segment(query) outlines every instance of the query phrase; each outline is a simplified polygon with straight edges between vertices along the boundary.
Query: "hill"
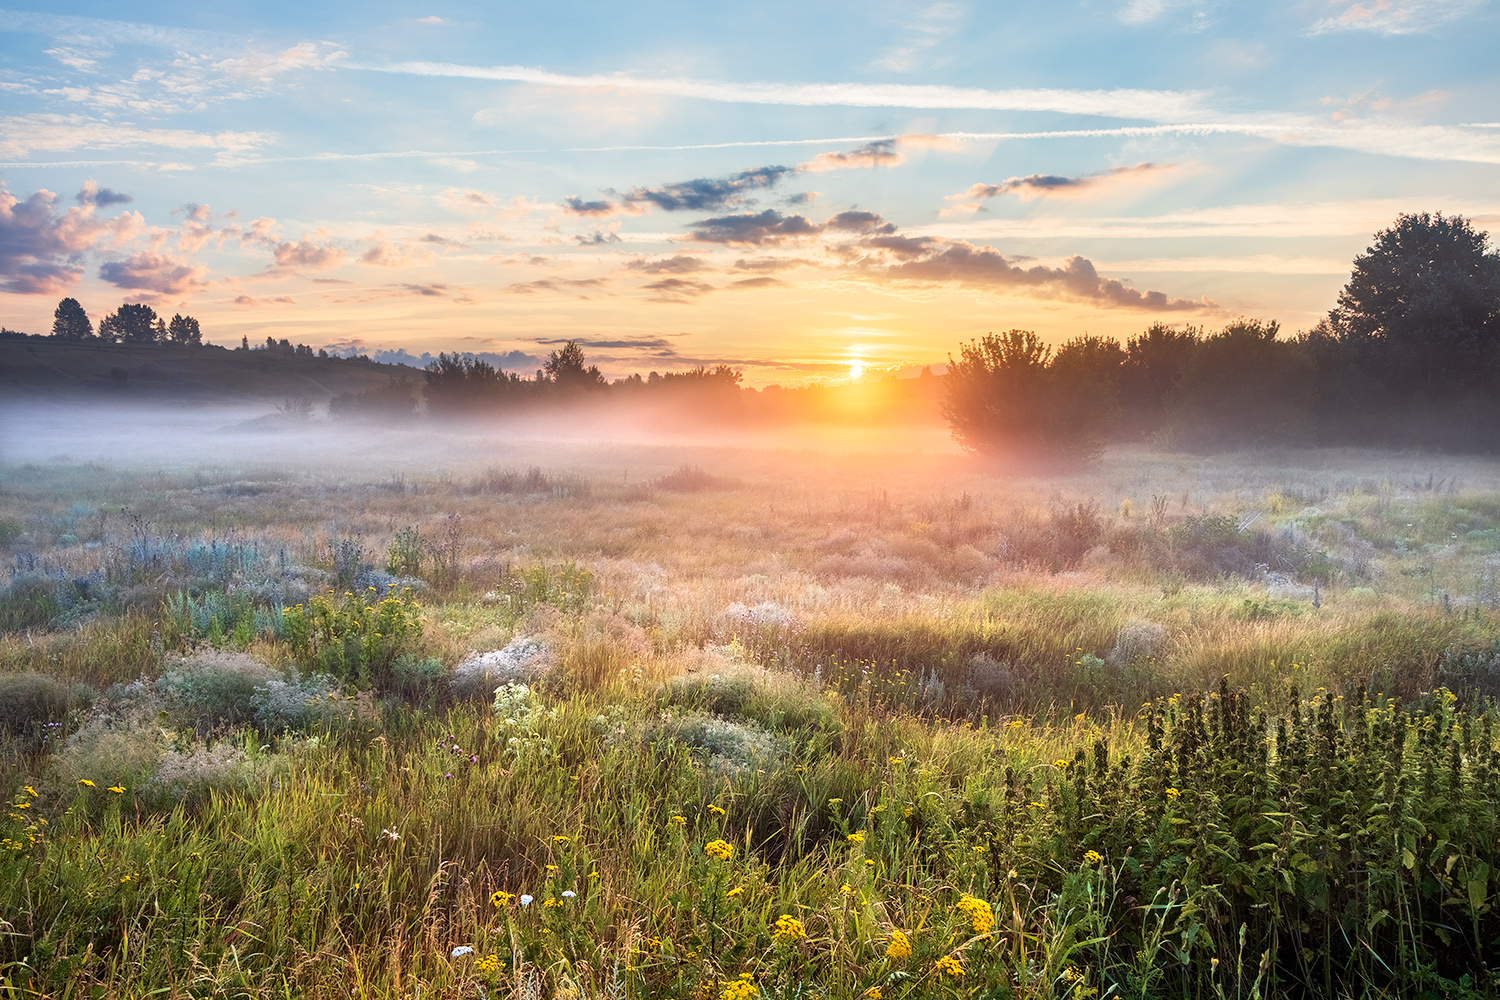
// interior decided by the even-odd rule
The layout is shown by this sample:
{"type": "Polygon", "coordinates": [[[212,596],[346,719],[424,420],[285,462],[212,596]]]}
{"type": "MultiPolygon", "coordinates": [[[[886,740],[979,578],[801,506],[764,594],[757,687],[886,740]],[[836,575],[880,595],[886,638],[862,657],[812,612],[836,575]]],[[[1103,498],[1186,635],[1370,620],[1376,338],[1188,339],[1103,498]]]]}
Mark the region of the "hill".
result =
{"type": "Polygon", "coordinates": [[[8,334],[0,339],[0,390],[9,395],[68,396],[132,400],[242,402],[302,396],[321,402],[341,393],[364,390],[403,376],[418,380],[420,371],[406,366],[381,364],[362,359],[321,358],[269,350],[230,350],[214,345],[194,347],[174,345],[60,341],[49,337],[8,334]]]}

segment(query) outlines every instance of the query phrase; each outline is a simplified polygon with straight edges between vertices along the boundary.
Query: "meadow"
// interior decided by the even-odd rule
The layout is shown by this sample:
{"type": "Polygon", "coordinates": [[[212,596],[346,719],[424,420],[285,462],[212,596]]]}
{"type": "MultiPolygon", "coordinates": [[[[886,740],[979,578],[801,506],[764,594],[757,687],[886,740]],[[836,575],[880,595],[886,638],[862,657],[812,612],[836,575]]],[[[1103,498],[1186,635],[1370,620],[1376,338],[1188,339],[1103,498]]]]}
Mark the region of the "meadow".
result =
{"type": "Polygon", "coordinates": [[[1496,996],[1500,938],[1500,744],[1494,699],[1500,692],[1500,463],[1452,456],[1316,450],[1197,457],[1121,447],[1088,471],[1033,476],[949,454],[821,441],[637,444],[384,436],[346,427],[316,444],[268,433],[230,462],[219,444],[135,464],[33,456],[0,468],[0,544],[11,570],[0,595],[0,793],[0,997],[222,996],[628,998],[1496,996]]]}

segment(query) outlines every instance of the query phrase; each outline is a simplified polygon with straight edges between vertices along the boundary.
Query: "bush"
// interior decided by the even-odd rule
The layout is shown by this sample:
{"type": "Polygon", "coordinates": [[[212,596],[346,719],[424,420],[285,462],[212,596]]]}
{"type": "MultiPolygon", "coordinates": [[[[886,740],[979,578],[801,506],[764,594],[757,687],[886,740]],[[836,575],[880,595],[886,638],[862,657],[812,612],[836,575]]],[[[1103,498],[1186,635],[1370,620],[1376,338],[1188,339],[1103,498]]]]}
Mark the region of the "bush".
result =
{"type": "Polygon", "coordinates": [[[533,684],[544,676],[555,666],[556,658],[550,647],[535,637],[516,637],[502,649],[472,656],[456,667],[450,684],[454,696],[465,699],[488,698],[500,686],[513,683],[533,684]]]}
{"type": "Polygon", "coordinates": [[[276,732],[288,729],[302,729],[319,722],[327,724],[351,715],[350,700],[342,695],[342,686],[336,678],[327,674],[315,673],[304,677],[294,672],[288,678],[271,680],[255,690],[252,700],[256,722],[263,731],[276,732]]]}
{"type": "Polygon", "coordinates": [[[85,686],[67,684],[52,677],[32,672],[0,676],[0,732],[17,737],[41,737],[49,726],[55,728],[65,722],[74,710],[87,707],[93,697],[93,692],[85,686]]]}
{"type": "Polygon", "coordinates": [[[298,605],[283,612],[285,636],[302,666],[358,683],[364,687],[388,681],[394,660],[415,645],[423,633],[418,609],[407,590],[399,594],[390,592],[382,599],[374,586],[359,594],[349,591],[341,598],[333,591],[313,597],[306,605],[298,605]]]}
{"type": "Polygon", "coordinates": [[[251,720],[255,715],[256,690],[283,677],[280,673],[245,654],[223,651],[208,651],[184,658],[171,665],[155,685],[180,724],[192,726],[203,734],[251,720]]]}
{"type": "Polygon", "coordinates": [[[710,772],[717,776],[732,777],[754,770],[771,769],[785,758],[785,746],[762,727],[749,722],[727,720],[700,713],[690,713],[663,722],[653,735],[655,740],[666,738],[682,743],[704,760],[710,772]]]}

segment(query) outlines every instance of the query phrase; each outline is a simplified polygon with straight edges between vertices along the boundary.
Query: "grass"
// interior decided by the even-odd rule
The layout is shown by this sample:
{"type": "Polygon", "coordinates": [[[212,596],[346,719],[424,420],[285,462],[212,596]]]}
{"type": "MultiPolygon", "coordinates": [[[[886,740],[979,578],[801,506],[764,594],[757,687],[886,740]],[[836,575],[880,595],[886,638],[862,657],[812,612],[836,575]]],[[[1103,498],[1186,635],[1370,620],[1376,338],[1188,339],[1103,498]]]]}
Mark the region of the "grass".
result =
{"type": "Polygon", "coordinates": [[[1485,463],[1450,461],[1432,482],[1418,458],[1346,453],[1205,463],[1141,452],[1073,477],[1007,480],[942,458],[874,459],[739,452],[552,450],[552,463],[516,446],[513,473],[492,455],[442,471],[267,468],[38,466],[5,470],[0,505],[13,576],[0,596],[0,788],[12,806],[0,827],[0,996],[1045,997],[1498,995],[1486,963],[1499,934],[1494,679],[1500,643],[1493,579],[1500,552],[1500,475],[1485,463]],[[498,697],[453,679],[477,654],[512,649],[526,671],[498,697]]]}

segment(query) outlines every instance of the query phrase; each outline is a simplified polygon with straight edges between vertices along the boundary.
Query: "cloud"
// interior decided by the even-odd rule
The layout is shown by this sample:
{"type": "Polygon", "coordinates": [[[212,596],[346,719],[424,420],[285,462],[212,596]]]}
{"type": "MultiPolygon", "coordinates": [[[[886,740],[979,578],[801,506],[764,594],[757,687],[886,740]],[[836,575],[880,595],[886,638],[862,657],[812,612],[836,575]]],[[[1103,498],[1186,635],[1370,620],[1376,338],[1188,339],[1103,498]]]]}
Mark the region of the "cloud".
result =
{"type": "Polygon", "coordinates": [[[123,245],[145,231],[144,218],[133,212],[107,219],[99,218],[93,201],[80,197],[81,204],[56,213],[60,197],[42,188],[23,201],[0,186],[0,291],[28,294],[57,294],[75,285],[83,273],[83,253],[102,245],[123,245]]]}
{"type": "Polygon", "coordinates": [[[273,142],[272,136],[261,132],[232,132],[204,133],[180,129],[143,128],[128,124],[90,118],[79,114],[64,115],[47,113],[12,116],[0,120],[0,157],[24,159],[37,152],[69,152],[80,149],[101,150],[154,146],[176,150],[216,150],[220,155],[242,153],[273,142]]]}
{"type": "Polygon", "coordinates": [[[447,297],[451,287],[444,283],[419,284],[415,283],[403,283],[391,286],[411,294],[427,297],[447,297]]]}
{"type": "Polygon", "coordinates": [[[1483,0],[1360,0],[1349,4],[1335,16],[1318,21],[1307,32],[1314,35],[1346,31],[1363,31],[1387,35],[1399,35],[1426,32],[1439,25],[1463,16],[1483,6],[1483,0]]]}
{"type": "Polygon", "coordinates": [[[1144,162],[1133,166],[1122,166],[1091,174],[1074,177],[1045,174],[1033,174],[1022,177],[1014,176],[997,184],[976,183],[964,192],[948,196],[948,200],[962,201],[961,208],[977,209],[982,201],[1008,194],[1014,194],[1023,199],[1076,194],[1094,190],[1109,182],[1138,177],[1173,169],[1175,164],[1160,165],[1144,162]]]}
{"type": "Polygon", "coordinates": [[[1054,297],[1084,302],[1103,308],[1121,308],[1157,311],[1191,311],[1218,308],[1208,299],[1193,301],[1170,297],[1162,292],[1133,290],[1120,281],[1100,275],[1092,263],[1082,256],[1069,257],[1061,268],[1042,265],[1018,266],[992,248],[963,241],[930,240],[918,253],[907,250],[892,253],[895,263],[884,262],[877,257],[860,262],[856,269],[878,280],[940,284],[956,284],[998,293],[1010,292],[1042,297],[1054,297]]]}
{"type": "Polygon", "coordinates": [[[656,350],[669,349],[673,346],[670,340],[660,337],[648,338],[618,339],[605,340],[574,338],[538,338],[535,342],[544,346],[565,344],[571,340],[581,346],[603,349],[651,349],[656,350]]]}
{"type": "Polygon", "coordinates": [[[429,62],[404,62],[381,66],[365,64],[362,69],[409,75],[518,82],[555,87],[601,88],[652,93],[718,102],[796,106],[833,106],[893,108],[1023,111],[1047,111],[1081,115],[1156,120],[1201,118],[1205,112],[1202,93],[1191,92],[1119,89],[1113,90],[1026,89],[991,90],[948,86],[871,83],[839,83],[723,82],[683,78],[645,78],[614,74],[571,76],[523,66],[488,67],[429,62]]]}
{"type": "Polygon", "coordinates": [[[604,218],[613,216],[618,212],[618,208],[613,202],[602,200],[586,201],[577,196],[570,196],[563,199],[563,210],[569,214],[584,217],[595,217],[604,218]]]}
{"type": "Polygon", "coordinates": [[[784,242],[827,232],[832,233],[840,232],[864,235],[883,235],[896,232],[896,228],[875,213],[857,210],[840,213],[819,224],[814,224],[801,214],[785,215],[770,208],[758,214],[745,214],[697,220],[690,238],[699,242],[759,246],[773,246],[784,242]]]}
{"type": "Polygon", "coordinates": [[[363,264],[386,267],[401,267],[426,262],[434,256],[432,251],[414,250],[410,247],[402,248],[383,239],[378,231],[375,238],[378,242],[358,257],[358,261],[363,264]]]}
{"type": "Polygon", "coordinates": [[[183,206],[183,211],[187,218],[201,222],[205,222],[211,218],[211,206],[190,202],[183,206]]]}
{"type": "Polygon", "coordinates": [[[898,165],[905,159],[896,147],[899,140],[892,138],[873,141],[846,152],[827,152],[819,154],[812,159],[799,165],[801,170],[811,172],[824,172],[848,168],[869,168],[898,165]]]}
{"type": "Polygon", "coordinates": [[[785,216],[774,210],[769,209],[757,214],[744,214],[698,220],[690,237],[699,242],[724,244],[759,245],[775,245],[790,239],[817,234],[822,230],[800,214],[785,216]]]}
{"type": "Polygon", "coordinates": [[[448,19],[434,15],[418,19],[418,23],[438,25],[453,23],[448,19]]]}
{"type": "Polygon", "coordinates": [[[546,291],[577,295],[582,298],[589,298],[585,293],[602,289],[605,285],[605,280],[600,278],[578,279],[545,278],[531,281],[512,284],[506,288],[507,292],[518,294],[533,294],[546,291]]]}
{"type": "Polygon", "coordinates": [[[754,289],[776,287],[790,287],[786,281],[770,276],[760,276],[751,278],[743,279],[732,282],[729,287],[733,289],[754,289]]]}
{"type": "Polygon", "coordinates": [[[902,26],[908,31],[907,41],[888,50],[875,62],[878,67],[895,72],[906,72],[917,68],[925,54],[954,32],[966,12],[966,5],[950,2],[919,3],[915,15],[904,21],[902,26]]]}
{"type": "Polygon", "coordinates": [[[813,266],[813,261],[802,258],[789,258],[768,257],[762,258],[737,260],[733,266],[733,270],[757,273],[773,273],[793,269],[800,266],[813,266]]]}
{"type": "Polygon", "coordinates": [[[281,74],[296,71],[313,71],[330,69],[341,60],[347,58],[347,53],[330,42],[303,42],[295,46],[273,53],[251,51],[239,57],[221,60],[213,64],[214,69],[231,76],[256,80],[264,83],[281,74]]]}
{"type": "Polygon", "coordinates": [[[682,303],[701,297],[714,291],[714,286],[704,282],[674,277],[668,277],[641,287],[656,293],[652,298],[656,301],[682,303]]]}
{"type": "Polygon", "coordinates": [[[634,188],[625,197],[625,202],[637,204],[651,204],[666,211],[706,211],[746,203],[745,194],[752,191],[769,189],[785,177],[796,174],[796,169],[783,166],[766,166],[733,174],[728,177],[715,179],[703,178],[670,184],[657,188],[634,188]]]}
{"type": "Polygon", "coordinates": [[[268,273],[287,273],[300,270],[319,271],[331,270],[341,265],[348,253],[341,248],[317,245],[304,239],[295,242],[285,241],[276,244],[273,250],[273,265],[268,269],[268,273]]]}
{"type": "Polygon", "coordinates": [[[597,229],[588,235],[575,235],[574,240],[581,246],[597,246],[623,242],[617,232],[597,229]]]}
{"type": "Polygon", "coordinates": [[[100,278],[120,288],[147,293],[157,297],[172,297],[192,294],[209,287],[214,283],[203,280],[209,272],[205,265],[195,264],[172,257],[143,251],[135,254],[123,261],[106,262],[98,269],[100,278]]]}
{"type": "Polygon", "coordinates": [[[256,298],[246,294],[241,294],[230,300],[232,304],[251,307],[256,307],[272,305],[296,305],[295,300],[289,296],[278,296],[270,298],[256,298]]]}
{"type": "Polygon", "coordinates": [[[98,208],[102,208],[116,204],[127,204],[135,201],[131,195],[114,191],[108,188],[99,188],[93,179],[85,182],[83,187],[75,197],[79,205],[90,205],[98,208]]]}
{"type": "Polygon", "coordinates": [[[707,261],[702,258],[694,257],[683,254],[677,254],[672,257],[659,259],[637,258],[626,263],[625,268],[648,274],[661,275],[684,274],[696,273],[711,269],[707,261]]]}

